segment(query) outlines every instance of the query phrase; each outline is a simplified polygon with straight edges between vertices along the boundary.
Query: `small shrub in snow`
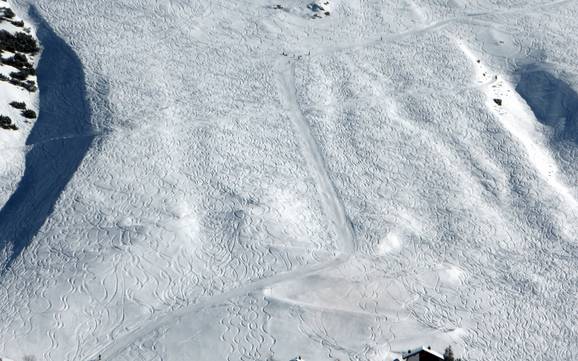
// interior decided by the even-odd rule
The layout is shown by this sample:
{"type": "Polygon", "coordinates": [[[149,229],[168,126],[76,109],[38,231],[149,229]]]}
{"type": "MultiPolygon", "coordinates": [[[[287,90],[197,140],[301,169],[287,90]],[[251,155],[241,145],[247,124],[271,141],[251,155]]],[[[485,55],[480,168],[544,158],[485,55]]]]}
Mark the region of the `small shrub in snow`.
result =
{"type": "Polygon", "coordinates": [[[11,124],[12,121],[10,117],[2,115],[0,115],[0,126],[4,125],[11,124]]]}
{"type": "Polygon", "coordinates": [[[24,69],[20,69],[18,72],[14,72],[10,73],[10,76],[19,80],[26,80],[26,78],[30,75],[36,75],[36,72],[34,68],[23,68],[24,69]]]}
{"type": "Polygon", "coordinates": [[[19,21],[12,21],[12,24],[17,27],[22,27],[24,26],[24,22],[21,20],[19,21]]]}
{"type": "Polygon", "coordinates": [[[14,101],[9,104],[14,108],[22,110],[26,109],[26,105],[25,102],[20,102],[14,101]]]}
{"type": "Polygon", "coordinates": [[[29,91],[30,92],[36,92],[37,90],[36,84],[35,82],[30,80],[24,81],[19,80],[14,78],[9,79],[9,83],[23,88],[29,91]]]}
{"type": "Polygon", "coordinates": [[[16,125],[11,123],[13,122],[12,121],[10,117],[2,115],[0,115],[0,128],[5,129],[17,130],[18,129],[16,125]]]}
{"type": "Polygon", "coordinates": [[[23,81],[27,79],[28,75],[29,75],[28,72],[23,71],[20,71],[16,72],[11,72],[10,75],[12,78],[23,81]]]}
{"type": "Polygon", "coordinates": [[[24,117],[29,119],[33,119],[37,117],[37,115],[35,111],[28,109],[23,111],[22,110],[21,115],[24,117]]]}

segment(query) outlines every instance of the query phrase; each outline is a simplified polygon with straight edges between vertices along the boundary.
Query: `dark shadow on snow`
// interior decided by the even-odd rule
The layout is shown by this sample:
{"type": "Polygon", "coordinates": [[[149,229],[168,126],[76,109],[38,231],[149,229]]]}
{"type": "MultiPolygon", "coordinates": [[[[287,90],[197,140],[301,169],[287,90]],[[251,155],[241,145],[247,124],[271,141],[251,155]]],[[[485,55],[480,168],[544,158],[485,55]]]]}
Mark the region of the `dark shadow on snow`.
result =
{"type": "Polygon", "coordinates": [[[43,49],[37,69],[40,100],[39,109],[39,116],[27,140],[27,144],[32,146],[26,156],[24,173],[17,188],[0,212],[0,248],[11,250],[4,268],[8,269],[12,263],[29,244],[52,212],[59,197],[81,163],[93,141],[90,109],[86,99],[85,78],[81,62],[72,49],[54,33],[34,8],[30,9],[30,17],[37,23],[38,37],[43,49]]]}
{"type": "Polygon", "coordinates": [[[516,90],[525,100],[541,123],[547,126],[552,130],[552,142],[571,142],[578,146],[578,94],[567,84],[562,80],[557,78],[546,70],[538,67],[529,65],[524,67],[518,71],[519,81],[517,85],[516,90]]]}

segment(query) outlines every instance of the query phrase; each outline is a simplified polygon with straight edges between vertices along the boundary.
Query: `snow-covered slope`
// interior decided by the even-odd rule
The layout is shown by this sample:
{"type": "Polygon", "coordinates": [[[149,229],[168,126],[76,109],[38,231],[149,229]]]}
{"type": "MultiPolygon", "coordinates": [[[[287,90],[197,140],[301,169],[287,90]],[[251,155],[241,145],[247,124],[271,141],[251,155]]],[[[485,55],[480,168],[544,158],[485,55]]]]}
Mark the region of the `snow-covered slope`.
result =
{"type": "Polygon", "coordinates": [[[290,360],[300,355],[306,360],[391,360],[422,344],[440,350],[449,344],[466,360],[524,360],[578,359],[578,172],[577,161],[578,53],[577,1],[504,0],[404,1],[311,1],[83,0],[15,0],[12,7],[34,25],[44,50],[38,62],[39,117],[27,136],[26,160],[22,171],[2,171],[0,239],[5,267],[0,279],[0,354],[18,360],[33,354],[37,360],[147,360],[290,360]],[[21,176],[16,187],[3,182],[21,176]]]}
{"type": "Polygon", "coordinates": [[[19,79],[13,77],[13,74],[18,73],[25,68],[16,64],[13,60],[16,53],[29,66],[34,67],[37,55],[36,53],[23,53],[13,48],[8,49],[4,46],[7,38],[20,34],[35,37],[34,30],[29,24],[24,24],[18,15],[14,13],[9,2],[0,1],[0,31],[2,40],[0,46],[1,51],[0,74],[0,117],[0,147],[2,154],[0,158],[0,204],[4,204],[9,196],[14,190],[22,175],[24,164],[24,158],[26,150],[26,139],[35,121],[35,117],[27,118],[22,116],[22,111],[27,108],[37,113],[38,103],[38,93],[33,89],[36,89],[36,76],[32,74],[27,76],[25,81],[32,81],[30,89],[25,89],[19,79]],[[11,106],[13,102],[24,103],[17,107],[11,106]]]}

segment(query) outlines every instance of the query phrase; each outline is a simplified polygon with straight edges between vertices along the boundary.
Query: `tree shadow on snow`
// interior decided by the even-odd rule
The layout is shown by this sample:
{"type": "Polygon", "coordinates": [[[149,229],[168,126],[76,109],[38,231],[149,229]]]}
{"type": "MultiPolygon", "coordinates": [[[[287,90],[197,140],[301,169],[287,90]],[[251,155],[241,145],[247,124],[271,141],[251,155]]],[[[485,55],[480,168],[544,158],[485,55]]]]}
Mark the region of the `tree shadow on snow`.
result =
{"type": "Polygon", "coordinates": [[[548,71],[534,65],[528,65],[518,70],[519,81],[516,87],[516,91],[523,97],[534,113],[539,122],[547,126],[552,130],[552,142],[571,142],[578,146],[578,94],[567,84],[562,80],[549,73],[548,71]]]}
{"type": "Polygon", "coordinates": [[[29,244],[52,212],[62,192],[78,168],[91,145],[94,138],[91,122],[91,114],[86,95],[84,72],[80,60],[74,52],[62,39],[58,37],[32,6],[30,16],[37,24],[38,38],[43,48],[37,69],[40,100],[39,109],[39,116],[27,140],[27,145],[31,146],[26,156],[24,173],[17,188],[0,212],[0,247],[9,251],[3,271],[8,269],[12,263],[29,244]]]}

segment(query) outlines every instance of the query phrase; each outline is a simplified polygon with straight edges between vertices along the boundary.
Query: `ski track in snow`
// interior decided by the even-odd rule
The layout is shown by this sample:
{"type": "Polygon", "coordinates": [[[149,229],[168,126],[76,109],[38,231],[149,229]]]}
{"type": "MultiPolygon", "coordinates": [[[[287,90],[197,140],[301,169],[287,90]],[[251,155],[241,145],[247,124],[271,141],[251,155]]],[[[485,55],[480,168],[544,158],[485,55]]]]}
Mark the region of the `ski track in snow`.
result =
{"type": "Polygon", "coordinates": [[[290,61],[287,65],[280,64],[276,67],[281,69],[279,83],[279,89],[281,96],[282,103],[286,108],[302,143],[302,149],[303,155],[317,184],[319,195],[326,215],[334,225],[334,230],[341,244],[342,251],[347,254],[355,252],[354,236],[350,221],[348,219],[344,208],[337,194],[324,163],[323,156],[299,107],[296,94],[295,81],[295,70],[294,65],[290,61]]]}

